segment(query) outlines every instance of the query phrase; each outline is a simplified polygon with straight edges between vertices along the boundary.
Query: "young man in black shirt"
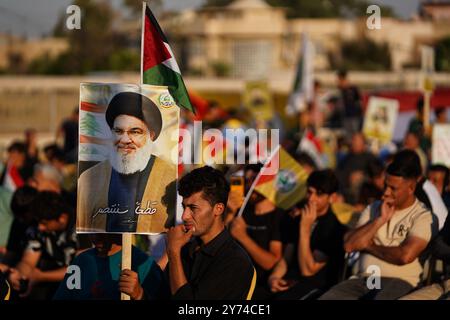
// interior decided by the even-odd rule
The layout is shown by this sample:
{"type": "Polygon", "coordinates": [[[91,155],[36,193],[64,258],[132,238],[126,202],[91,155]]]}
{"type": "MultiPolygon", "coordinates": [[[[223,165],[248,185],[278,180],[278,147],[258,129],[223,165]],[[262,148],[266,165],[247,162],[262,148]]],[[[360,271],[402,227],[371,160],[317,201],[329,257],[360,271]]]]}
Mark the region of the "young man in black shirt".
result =
{"type": "Polygon", "coordinates": [[[173,299],[179,299],[238,300],[251,299],[256,281],[256,274],[250,259],[246,253],[231,237],[225,227],[223,217],[230,188],[222,173],[210,167],[204,167],[193,170],[179,181],[179,192],[183,199],[183,224],[169,229],[167,251],[169,262],[168,266],[170,287],[173,299]]]}
{"type": "Polygon", "coordinates": [[[276,266],[269,278],[269,283],[271,290],[275,295],[275,299],[304,299],[315,290],[324,290],[337,282],[343,263],[344,254],[343,245],[343,239],[345,228],[337,219],[331,208],[330,198],[338,189],[338,182],[332,171],[328,170],[313,171],[307,181],[307,203],[302,209],[294,209],[293,217],[288,217],[283,221],[285,240],[284,256],[276,266]]]}

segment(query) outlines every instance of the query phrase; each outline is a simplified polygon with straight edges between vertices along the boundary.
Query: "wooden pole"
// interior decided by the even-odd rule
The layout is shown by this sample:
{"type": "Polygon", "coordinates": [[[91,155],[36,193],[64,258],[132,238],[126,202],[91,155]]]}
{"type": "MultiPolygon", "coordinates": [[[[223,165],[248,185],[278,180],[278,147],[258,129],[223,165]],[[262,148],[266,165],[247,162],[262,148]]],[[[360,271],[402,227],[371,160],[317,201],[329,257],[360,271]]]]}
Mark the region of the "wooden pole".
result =
{"type": "MultiPolygon", "coordinates": [[[[122,259],[121,270],[127,269],[131,270],[132,246],[132,238],[133,234],[129,233],[122,233],[122,259]]],[[[141,57],[140,74],[141,84],[143,84],[143,68],[144,46],[144,41],[145,19],[145,12],[147,3],[143,2],[142,5],[142,18],[141,41],[141,57]]],[[[130,300],[130,296],[124,293],[121,293],[121,300],[130,300]]]]}
{"type": "MultiPolygon", "coordinates": [[[[130,269],[131,271],[131,265],[132,243],[132,238],[133,234],[129,233],[123,233],[122,236],[122,259],[121,270],[130,269]]],[[[130,300],[130,296],[126,294],[122,293],[121,294],[121,300],[130,300]]]]}

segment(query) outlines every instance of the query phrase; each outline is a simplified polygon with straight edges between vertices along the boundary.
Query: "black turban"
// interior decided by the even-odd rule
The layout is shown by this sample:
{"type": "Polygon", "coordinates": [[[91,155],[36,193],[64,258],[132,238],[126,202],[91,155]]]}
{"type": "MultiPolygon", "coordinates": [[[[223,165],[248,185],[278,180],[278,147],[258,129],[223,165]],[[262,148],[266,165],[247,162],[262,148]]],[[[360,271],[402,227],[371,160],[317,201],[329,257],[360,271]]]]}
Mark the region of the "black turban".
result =
{"type": "Polygon", "coordinates": [[[106,121],[110,128],[112,128],[116,117],[120,115],[127,115],[135,117],[144,121],[150,131],[154,131],[155,135],[154,140],[159,136],[162,126],[162,119],[161,114],[157,106],[147,97],[135,92],[122,92],[115,95],[110,102],[105,113],[106,121]]]}

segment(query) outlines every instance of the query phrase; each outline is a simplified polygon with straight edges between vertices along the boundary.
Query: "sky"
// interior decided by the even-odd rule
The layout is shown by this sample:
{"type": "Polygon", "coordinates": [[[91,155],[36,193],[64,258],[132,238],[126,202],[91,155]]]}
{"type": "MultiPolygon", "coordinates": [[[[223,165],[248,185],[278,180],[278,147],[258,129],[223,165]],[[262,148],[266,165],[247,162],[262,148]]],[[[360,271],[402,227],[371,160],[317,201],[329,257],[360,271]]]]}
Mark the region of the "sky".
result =
{"type": "MultiPolygon", "coordinates": [[[[0,32],[9,32],[18,35],[30,37],[38,37],[49,33],[55,24],[60,14],[65,12],[67,6],[71,4],[73,0],[0,0],[0,32]]],[[[397,14],[403,18],[408,18],[417,12],[418,5],[420,0],[370,0],[370,4],[382,4],[392,6],[397,14]]],[[[204,0],[163,0],[165,9],[180,10],[198,7],[204,0]]],[[[121,0],[111,0],[116,6],[122,2],[121,0]]]]}

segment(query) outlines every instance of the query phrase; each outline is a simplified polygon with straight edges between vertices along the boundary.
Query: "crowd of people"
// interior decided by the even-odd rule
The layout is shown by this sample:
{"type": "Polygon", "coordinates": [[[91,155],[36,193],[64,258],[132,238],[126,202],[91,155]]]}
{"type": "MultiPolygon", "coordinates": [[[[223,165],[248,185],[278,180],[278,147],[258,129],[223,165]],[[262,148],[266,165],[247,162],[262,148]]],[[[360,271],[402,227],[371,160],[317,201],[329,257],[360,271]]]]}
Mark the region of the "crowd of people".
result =
{"type": "MultiPolygon", "coordinates": [[[[287,211],[251,187],[263,167],[263,163],[252,163],[182,168],[177,190],[182,199],[182,224],[172,226],[167,232],[164,255],[156,255],[149,236],[134,235],[131,269],[121,270],[121,234],[75,234],[77,195],[77,112],[62,124],[60,132],[65,136],[63,148],[55,144],[38,149],[36,131],[27,129],[24,141],[15,141],[9,146],[0,179],[0,294],[3,299],[18,300],[79,300],[100,299],[119,300],[121,292],[136,300],[175,299],[294,300],[317,299],[325,300],[346,299],[450,299],[450,220],[447,215],[450,204],[450,170],[444,164],[431,164],[431,142],[422,120],[422,103],[418,101],[418,116],[411,121],[403,141],[395,143],[388,153],[372,149],[361,130],[364,112],[359,89],[348,81],[345,72],[339,72],[337,94],[327,98],[324,105],[315,100],[299,113],[295,126],[291,131],[285,130],[276,114],[266,124],[266,128],[281,129],[281,144],[308,174],[305,197],[287,211]],[[314,132],[323,127],[330,129],[339,141],[333,153],[335,164],[324,166],[298,147],[305,130],[314,132]],[[230,188],[230,179],[242,176],[242,191],[230,188]],[[438,270],[434,261],[442,261],[442,268],[438,270]],[[252,192],[247,203],[243,201],[247,192],[252,192]]],[[[182,126],[189,127],[193,120],[203,120],[203,129],[236,127],[236,123],[245,127],[261,127],[261,122],[236,109],[226,110],[216,102],[211,102],[209,109],[201,110],[195,115],[184,113],[182,126]]],[[[446,123],[446,108],[436,108],[436,122],[446,123]]]]}

